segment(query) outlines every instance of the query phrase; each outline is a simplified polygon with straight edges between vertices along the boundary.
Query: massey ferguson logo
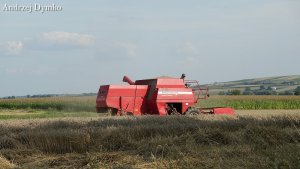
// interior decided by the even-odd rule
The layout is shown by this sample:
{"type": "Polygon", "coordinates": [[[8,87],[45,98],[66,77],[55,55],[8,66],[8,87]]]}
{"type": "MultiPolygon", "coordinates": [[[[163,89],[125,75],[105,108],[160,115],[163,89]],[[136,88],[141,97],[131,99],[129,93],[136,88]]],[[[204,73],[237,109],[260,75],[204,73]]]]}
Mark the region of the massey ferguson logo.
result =
{"type": "Polygon", "coordinates": [[[159,93],[157,94],[164,95],[192,95],[193,93],[189,91],[172,91],[166,90],[162,90],[157,92],[159,93]]]}

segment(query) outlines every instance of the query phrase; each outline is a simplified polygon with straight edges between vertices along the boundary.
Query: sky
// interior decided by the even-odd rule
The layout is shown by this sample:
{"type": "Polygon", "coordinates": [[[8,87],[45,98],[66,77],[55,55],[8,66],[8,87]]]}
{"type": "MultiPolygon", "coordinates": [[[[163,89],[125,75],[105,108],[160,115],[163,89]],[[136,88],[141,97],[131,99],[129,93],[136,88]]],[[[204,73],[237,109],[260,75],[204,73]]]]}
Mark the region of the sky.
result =
{"type": "Polygon", "coordinates": [[[162,76],[180,77],[181,73],[185,73],[188,79],[199,80],[202,84],[251,78],[287,75],[300,75],[300,0],[228,0],[224,1],[212,0],[88,0],[0,0],[0,97],[40,94],[68,94],[97,92],[100,85],[109,84],[122,84],[122,76],[127,75],[134,80],[162,76]],[[32,7],[32,11],[25,10],[24,6],[32,7]],[[7,7],[18,7],[17,11],[7,7]]]}

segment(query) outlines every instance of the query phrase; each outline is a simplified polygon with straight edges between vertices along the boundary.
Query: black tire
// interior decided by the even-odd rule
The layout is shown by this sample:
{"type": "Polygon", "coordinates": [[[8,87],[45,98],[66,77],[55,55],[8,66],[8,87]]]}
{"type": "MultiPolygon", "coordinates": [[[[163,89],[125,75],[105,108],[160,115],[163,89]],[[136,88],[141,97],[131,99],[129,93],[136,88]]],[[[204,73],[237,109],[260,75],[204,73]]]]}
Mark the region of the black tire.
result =
{"type": "Polygon", "coordinates": [[[198,115],[201,113],[198,111],[199,110],[193,107],[188,108],[187,110],[184,114],[187,116],[193,116],[198,115]]]}

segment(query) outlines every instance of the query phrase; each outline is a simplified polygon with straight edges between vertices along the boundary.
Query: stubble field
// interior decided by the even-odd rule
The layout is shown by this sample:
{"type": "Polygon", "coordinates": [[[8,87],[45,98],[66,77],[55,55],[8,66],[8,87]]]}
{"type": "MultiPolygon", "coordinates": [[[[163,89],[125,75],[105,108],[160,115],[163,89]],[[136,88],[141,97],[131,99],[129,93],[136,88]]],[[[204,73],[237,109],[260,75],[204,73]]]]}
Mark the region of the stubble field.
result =
{"type": "Polygon", "coordinates": [[[213,97],[198,104],[203,107],[218,106],[231,106],[237,108],[235,116],[221,116],[205,115],[192,117],[178,116],[159,117],[155,116],[129,117],[110,117],[105,114],[94,114],[95,97],[50,98],[42,99],[30,99],[0,100],[0,168],[300,168],[300,97],[266,96],[260,97],[256,96],[236,97],[222,96],[224,97],[213,97]]]}

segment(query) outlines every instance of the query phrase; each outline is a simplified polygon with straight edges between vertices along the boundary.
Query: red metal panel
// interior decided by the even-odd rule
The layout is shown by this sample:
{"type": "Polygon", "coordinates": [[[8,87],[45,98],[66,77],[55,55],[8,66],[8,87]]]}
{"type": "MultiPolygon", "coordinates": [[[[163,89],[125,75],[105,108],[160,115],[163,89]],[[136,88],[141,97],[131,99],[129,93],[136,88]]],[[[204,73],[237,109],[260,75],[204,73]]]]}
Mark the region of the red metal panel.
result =
{"type": "Polygon", "coordinates": [[[133,111],[132,111],[134,115],[141,115],[143,113],[147,113],[147,108],[146,103],[144,99],[146,97],[136,97],[134,103],[133,111]]]}
{"type": "Polygon", "coordinates": [[[158,109],[159,115],[162,116],[168,115],[167,112],[165,102],[157,102],[156,104],[158,109]]]}
{"type": "MultiPolygon", "coordinates": [[[[194,89],[188,88],[185,84],[184,79],[178,78],[161,77],[153,79],[138,80],[134,82],[129,79],[128,77],[124,77],[124,81],[125,81],[132,85],[108,85],[100,86],[96,102],[97,104],[97,108],[115,108],[119,113],[126,112],[130,112],[134,115],[148,114],[167,115],[167,105],[176,105],[178,112],[184,113],[186,109],[192,106],[196,103],[198,98],[195,97],[194,89]]],[[[234,110],[231,108],[207,108],[203,109],[199,108],[202,113],[217,114],[234,114],[234,110]]],[[[205,91],[208,92],[207,88],[205,91]]],[[[206,99],[207,92],[205,96],[206,99]]]]}
{"type": "Polygon", "coordinates": [[[142,85],[109,85],[109,91],[107,97],[125,96],[132,96],[130,97],[139,96],[145,96],[148,88],[148,86],[142,85]]]}
{"type": "Polygon", "coordinates": [[[220,107],[216,108],[213,108],[213,114],[223,114],[234,115],[235,113],[233,109],[228,107],[220,107]]]}
{"type": "Polygon", "coordinates": [[[147,92],[148,86],[142,85],[104,85],[106,86],[101,86],[98,93],[97,101],[97,107],[106,107],[115,108],[122,111],[131,112],[134,114],[141,114],[141,110],[142,110],[146,109],[141,107],[143,102],[144,97],[145,97],[147,92]]]}
{"type": "Polygon", "coordinates": [[[104,86],[100,86],[98,93],[98,95],[96,101],[97,107],[105,107],[107,106],[106,101],[108,91],[109,87],[109,85],[102,85],[104,86]]]}
{"type": "Polygon", "coordinates": [[[158,78],[157,81],[157,88],[181,88],[185,87],[184,82],[184,80],[183,79],[169,78],[158,78]]]}

